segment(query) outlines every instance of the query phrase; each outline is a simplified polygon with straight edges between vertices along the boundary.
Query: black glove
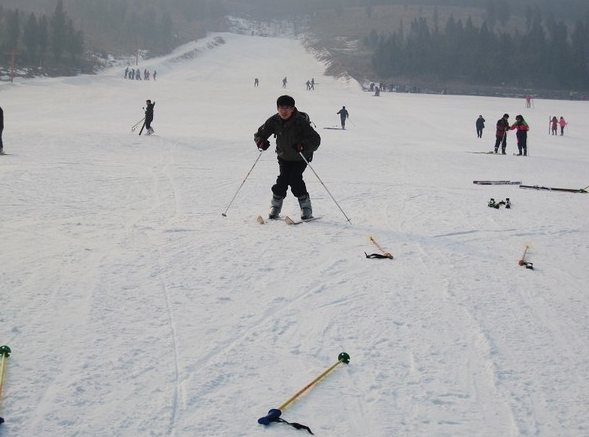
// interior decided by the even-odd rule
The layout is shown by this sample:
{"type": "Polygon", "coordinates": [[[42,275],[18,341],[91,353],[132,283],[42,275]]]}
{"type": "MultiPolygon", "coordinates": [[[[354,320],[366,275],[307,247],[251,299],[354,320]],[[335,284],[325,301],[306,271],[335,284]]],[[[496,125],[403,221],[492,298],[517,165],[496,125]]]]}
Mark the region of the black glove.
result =
{"type": "Polygon", "coordinates": [[[301,143],[295,143],[297,144],[293,144],[292,148],[298,152],[301,152],[305,150],[305,146],[301,143]]]}
{"type": "Polygon", "coordinates": [[[258,148],[258,149],[266,151],[270,146],[270,142],[267,140],[259,140],[256,144],[258,148]]]}

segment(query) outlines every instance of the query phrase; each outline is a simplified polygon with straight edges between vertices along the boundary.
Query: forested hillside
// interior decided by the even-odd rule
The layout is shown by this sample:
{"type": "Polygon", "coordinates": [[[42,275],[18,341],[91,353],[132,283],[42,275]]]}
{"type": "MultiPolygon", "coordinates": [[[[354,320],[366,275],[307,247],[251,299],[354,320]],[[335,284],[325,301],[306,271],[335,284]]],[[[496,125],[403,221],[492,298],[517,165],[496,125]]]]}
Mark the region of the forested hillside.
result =
{"type": "Polygon", "coordinates": [[[139,53],[148,57],[164,54],[182,43],[202,37],[209,31],[229,30],[227,15],[260,22],[278,20],[294,23],[297,31],[307,33],[309,41],[325,55],[333,74],[345,72],[359,79],[392,83],[418,83],[439,88],[447,84],[455,84],[553,89],[586,93],[589,89],[589,4],[584,0],[420,0],[415,2],[395,0],[301,0],[296,2],[280,0],[5,0],[0,8],[0,56],[4,57],[1,67],[5,72],[14,58],[20,68],[28,67],[35,75],[40,68],[44,74],[65,74],[94,69],[107,57],[134,56],[139,53]]]}

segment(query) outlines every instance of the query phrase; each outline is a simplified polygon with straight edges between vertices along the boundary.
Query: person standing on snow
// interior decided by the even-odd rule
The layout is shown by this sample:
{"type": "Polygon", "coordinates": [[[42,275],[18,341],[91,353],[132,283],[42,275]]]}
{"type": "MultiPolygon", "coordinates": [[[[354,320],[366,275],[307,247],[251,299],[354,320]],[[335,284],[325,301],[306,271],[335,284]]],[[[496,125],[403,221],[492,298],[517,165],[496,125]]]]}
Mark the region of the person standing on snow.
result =
{"type": "Polygon", "coordinates": [[[310,162],[321,141],[320,135],[313,129],[307,117],[300,113],[295,106],[295,101],[291,96],[283,95],[277,99],[277,113],[268,118],[258,129],[254,136],[254,141],[259,150],[266,150],[270,147],[269,136],[274,135],[276,139],[276,150],[279,167],[279,174],[272,188],[272,198],[269,219],[278,219],[289,185],[293,195],[297,197],[301,211],[301,220],[312,218],[312,207],[310,197],[303,179],[303,174],[307,165],[301,154],[310,162]]]}
{"type": "Polygon", "coordinates": [[[529,127],[527,123],[524,119],[522,115],[516,115],[516,121],[510,128],[510,130],[517,130],[516,132],[518,151],[519,151],[518,156],[524,155],[525,157],[527,154],[527,132],[529,131],[529,127]]]}
{"type": "Polygon", "coordinates": [[[508,123],[509,115],[505,113],[502,118],[497,121],[496,128],[496,140],[494,148],[494,152],[498,153],[499,146],[501,145],[502,150],[502,154],[506,154],[507,137],[507,133],[509,129],[509,121],[508,123]]]}
{"type": "Polygon", "coordinates": [[[564,117],[561,116],[558,123],[561,129],[561,136],[565,135],[564,134],[564,129],[567,124],[567,123],[564,118],[564,117]]]}
{"type": "Polygon", "coordinates": [[[3,150],[3,146],[2,135],[4,127],[4,116],[2,107],[0,107],[0,154],[5,154],[3,150]]]}
{"type": "Polygon", "coordinates": [[[349,119],[349,114],[345,107],[346,106],[342,106],[342,109],[341,109],[336,113],[341,116],[340,117],[341,128],[344,130],[345,130],[345,124],[348,117],[349,119]]]}
{"type": "Polygon", "coordinates": [[[555,117],[557,116],[553,116],[551,120],[551,131],[552,135],[557,135],[558,123],[558,119],[555,117]]]}
{"type": "Polygon", "coordinates": [[[145,115],[145,126],[147,133],[147,135],[151,135],[155,132],[151,126],[154,116],[154,110],[155,100],[152,104],[151,100],[146,100],[145,115]]]}
{"type": "Polygon", "coordinates": [[[477,136],[478,138],[482,138],[483,130],[485,126],[485,124],[484,126],[485,120],[482,115],[479,115],[479,116],[476,121],[476,126],[477,136]]]}

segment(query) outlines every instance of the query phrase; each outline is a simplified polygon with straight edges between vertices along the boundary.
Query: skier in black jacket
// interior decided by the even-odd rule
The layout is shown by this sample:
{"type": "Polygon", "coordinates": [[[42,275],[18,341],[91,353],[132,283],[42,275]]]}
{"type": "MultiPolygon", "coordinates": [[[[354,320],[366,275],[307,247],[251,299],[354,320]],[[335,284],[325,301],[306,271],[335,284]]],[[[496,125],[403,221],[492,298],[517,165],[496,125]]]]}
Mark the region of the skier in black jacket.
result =
{"type": "Polygon", "coordinates": [[[290,96],[284,95],[277,98],[277,113],[267,119],[254,135],[255,144],[261,150],[267,150],[270,145],[268,138],[274,134],[276,138],[276,150],[279,167],[279,174],[275,183],[272,187],[273,194],[269,218],[278,219],[289,185],[293,195],[298,198],[302,219],[312,218],[312,209],[310,197],[303,179],[303,174],[307,165],[301,154],[310,162],[314,152],[318,149],[321,139],[319,135],[312,127],[307,117],[300,113],[295,106],[295,100],[290,96]]]}
{"type": "Polygon", "coordinates": [[[2,134],[4,127],[4,117],[3,110],[0,106],[0,154],[4,154],[3,147],[2,134]]]}
{"type": "Polygon", "coordinates": [[[146,134],[149,135],[153,134],[154,132],[153,128],[151,127],[151,123],[153,120],[154,114],[154,110],[155,100],[152,104],[151,100],[147,100],[146,102],[145,115],[145,122],[146,134]]]}

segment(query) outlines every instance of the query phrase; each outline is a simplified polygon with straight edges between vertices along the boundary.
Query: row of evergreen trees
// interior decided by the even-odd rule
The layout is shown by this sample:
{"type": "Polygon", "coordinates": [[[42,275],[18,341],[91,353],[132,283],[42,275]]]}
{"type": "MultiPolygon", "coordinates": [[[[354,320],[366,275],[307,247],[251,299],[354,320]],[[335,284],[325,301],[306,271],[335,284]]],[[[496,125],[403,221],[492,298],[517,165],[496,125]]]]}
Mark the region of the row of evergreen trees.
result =
{"type": "Polygon", "coordinates": [[[18,54],[19,65],[39,67],[40,66],[54,66],[64,64],[74,66],[80,61],[84,51],[84,39],[82,31],[76,29],[72,21],[64,9],[62,0],[58,0],[54,13],[49,18],[45,14],[39,15],[31,13],[27,16],[18,10],[4,9],[0,4],[0,49],[3,55],[7,56],[14,51],[18,54]]]}
{"type": "Polygon", "coordinates": [[[377,35],[373,32],[365,41],[376,50],[372,61],[376,73],[383,78],[408,77],[445,83],[457,81],[475,84],[500,85],[511,85],[521,87],[538,87],[552,89],[566,89],[589,90],[589,19],[579,20],[571,32],[564,23],[549,19],[544,23],[537,17],[529,24],[528,29],[512,33],[493,31],[484,23],[477,29],[469,18],[465,23],[450,16],[443,31],[436,28],[430,29],[425,19],[414,20],[406,33],[402,28],[388,36],[377,35]]]}

